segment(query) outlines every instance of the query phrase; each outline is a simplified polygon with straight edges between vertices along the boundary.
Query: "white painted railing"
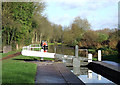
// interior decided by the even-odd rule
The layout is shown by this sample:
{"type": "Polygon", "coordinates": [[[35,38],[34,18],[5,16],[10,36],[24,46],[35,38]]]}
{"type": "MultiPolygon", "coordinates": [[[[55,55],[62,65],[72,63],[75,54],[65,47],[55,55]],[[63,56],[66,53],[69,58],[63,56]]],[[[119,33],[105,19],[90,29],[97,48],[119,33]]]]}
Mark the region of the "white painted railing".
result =
{"type": "Polygon", "coordinates": [[[38,48],[38,51],[41,51],[41,48],[40,43],[39,46],[40,47],[31,47],[33,45],[38,45],[38,44],[32,44],[32,45],[26,46],[24,46],[22,50],[33,50],[33,51],[37,48],[38,48]]]}

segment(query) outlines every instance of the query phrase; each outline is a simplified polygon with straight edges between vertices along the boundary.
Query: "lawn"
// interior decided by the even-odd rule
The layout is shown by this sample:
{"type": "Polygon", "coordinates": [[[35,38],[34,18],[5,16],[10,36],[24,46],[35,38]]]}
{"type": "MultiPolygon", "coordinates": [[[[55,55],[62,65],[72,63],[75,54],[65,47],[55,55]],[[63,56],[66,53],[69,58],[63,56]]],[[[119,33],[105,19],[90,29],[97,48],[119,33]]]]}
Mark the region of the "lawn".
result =
{"type": "MultiPolygon", "coordinates": [[[[12,58],[15,60],[29,60],[33,61],[34,60],[40,60],[41,58],[40,57],[28,56],[19,55],[19,56],[12,58]]],[[[55,60],[52,58],[42,58],[45,60],[55,60]]]]}
{"type": "MultiPolygon", "coordinates": [[[[32,57],[20,55],[6,60],[4,60],[2,62],[2,81],[3,85],[7,83],[7,84],[9,83],[13,84],[14,83],[25,83],[34,84],[37,69],[37,65],[33,63],[25,62],[23,61],[26,60],[39,60],[42,58],[36,57],[32,57]]],[[[55,59],[48,58],[44,58],[44,60],[53,60],[55,59]]],[[[11,52],[7,54],[6,52],[6,56],[7,55],[15,52],[11,52]]]]}
{"type": "Polygon", "coordinates": [[[15,57],[11,58],[14,60],[38,60],[42,58],[39,57],[27,56],[20,55],[15,57]]]}
{"type": "MultiPolygon", "coordinates": [[[[37,65],[33,63],[24,62],[19,60],[13,60],[13,58],[5,60],[2,61],[2,82],[3,84],[8,83],[34,83],[36,73],[37,69],[37,65]]],[[[22,56],[20,55],[21,56],[16,56],[15,58],[22,56]]]]}

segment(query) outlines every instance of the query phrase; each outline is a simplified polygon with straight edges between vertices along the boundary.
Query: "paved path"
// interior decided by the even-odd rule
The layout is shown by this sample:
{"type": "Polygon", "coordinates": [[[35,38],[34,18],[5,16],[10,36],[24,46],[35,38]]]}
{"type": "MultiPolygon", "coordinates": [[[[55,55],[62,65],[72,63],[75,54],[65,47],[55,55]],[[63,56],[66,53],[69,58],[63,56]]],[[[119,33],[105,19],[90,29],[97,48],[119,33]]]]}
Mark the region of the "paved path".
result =
{"type": "Polygon", "coordinates": [[[80,80],[79,79],[77,76],[75,76],[68,68],[67,69],[63,63],[59,63],[49,62],[51,63],[43,62],[44,63],[40,62],[36,64],[38,65],[37,68],[37,72],[35,82],[37,84],[51,84],[51,85],[55,84],[55,85],[59,84],[64,85],[62,84],[67,85],[84,85],[84,83],[80,80]]]}
{"type": "Polygon", "coordinates": [[[11,54],[7,56],[2,58],[1,60],[0,58],[0,61],[3,60],[11,58],[17,56],[21,54],[21,52],[16,52],[18,53],[11,54]]]}

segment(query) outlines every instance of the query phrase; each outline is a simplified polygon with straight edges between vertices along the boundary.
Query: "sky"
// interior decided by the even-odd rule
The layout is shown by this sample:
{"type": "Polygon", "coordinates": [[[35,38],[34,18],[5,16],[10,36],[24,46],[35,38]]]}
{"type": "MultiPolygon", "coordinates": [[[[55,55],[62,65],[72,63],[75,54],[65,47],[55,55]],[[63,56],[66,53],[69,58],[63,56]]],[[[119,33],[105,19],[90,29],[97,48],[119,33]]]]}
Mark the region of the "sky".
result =
{"type": "Polygon", "coordinates": [[[83,19],[87,19],[88,21],[91,25],[91,29],[96,30],[107,28],[114,29],[112,28],[117,28],[118,26],[118,4],[119,0],[43,0],[46,2],[46,6],[45,10],[43,14],[45,14],[47,16],[49,21],[53,23],[62,25],[63,26],[70,26],[74,19],[74,18],[79,16],[80,17],[83,19]]]}

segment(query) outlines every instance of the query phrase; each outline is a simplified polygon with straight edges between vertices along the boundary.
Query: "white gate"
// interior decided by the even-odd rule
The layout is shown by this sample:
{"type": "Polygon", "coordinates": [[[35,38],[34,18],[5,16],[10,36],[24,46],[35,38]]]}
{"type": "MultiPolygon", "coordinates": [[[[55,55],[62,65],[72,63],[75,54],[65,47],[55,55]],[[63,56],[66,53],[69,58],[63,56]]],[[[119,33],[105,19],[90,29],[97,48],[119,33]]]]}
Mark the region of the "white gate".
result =
{"type": "MultiPolygon", "coordinates": [[[[24,46],[21,53],[22,55],[27,56],[40,57],[45,58],[43,57],[50,58],[55,58],[55,53],[44,52],[43,49],[42,50],[40,44],[39,47],[32,47],[32,45],[28,45],[30,46],[24,46]],[[38,51],[35,50],[36,48],[37,50],[38,51]]],[[[35,45],[35,44],[34,43],[34,45],[35,45]]]]}

